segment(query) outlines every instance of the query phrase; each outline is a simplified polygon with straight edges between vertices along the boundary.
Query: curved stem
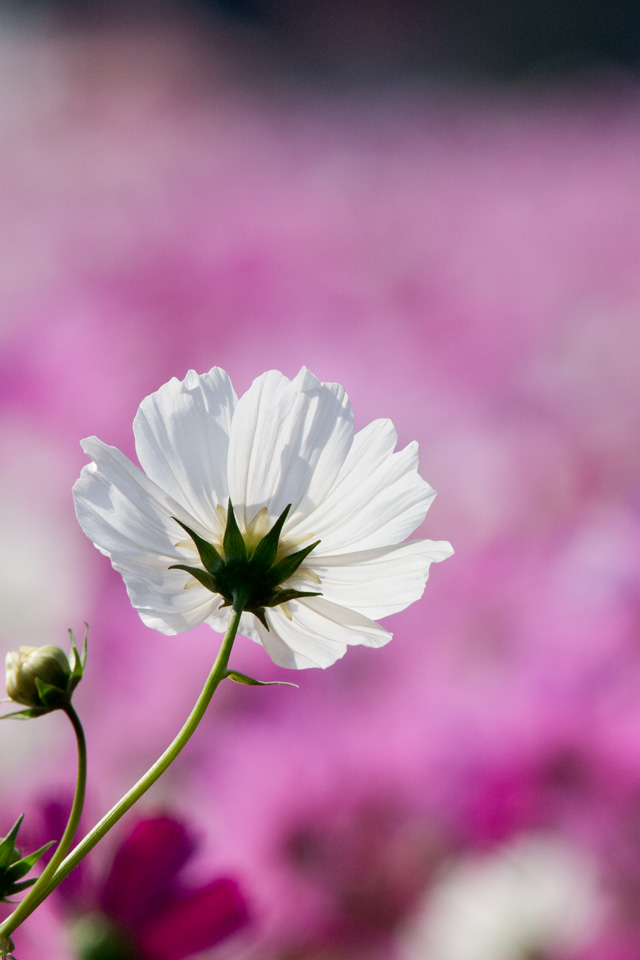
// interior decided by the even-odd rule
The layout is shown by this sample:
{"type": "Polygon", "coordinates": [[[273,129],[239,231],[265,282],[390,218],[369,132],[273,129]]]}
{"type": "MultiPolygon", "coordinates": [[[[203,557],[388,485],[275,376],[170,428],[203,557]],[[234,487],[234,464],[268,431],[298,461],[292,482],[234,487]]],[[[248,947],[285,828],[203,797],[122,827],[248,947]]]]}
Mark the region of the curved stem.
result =
{"type": "MultiPolygon", "coordinates": [[[[218,685],[226,676],[229,657],[238,628],[242,611],[234,608],[220,649],[206,683],[196,703],[187,720],[177,736],[160,757],[143,776],[77,845],[61,864],[47,884],[42,886],[38,896],[30,905],[30,909],[21,920],[30,914],[52,892],[103,837],[164,772],[178,755],[191,737],[201,720],[218,685]]],[[[0,935],[12,932],[17,924],[4,927],[11,920],[11,916],[0,928],[0,935]]]]}
{"type": "Polygon", "coordinates": [[[76,787],[72,807],[64,833],[51,859],[29,892],[12,913],[0,926],[0,938],[9,936],[43,900],[42,892],[47,890],[50,881],[71,845],[78,827],[83,808],[86,788],[87,764],[86,740],[81,722],[70,702],[64,709],[73,727],[76,736],[78,759],[78,767],[76,787]]]}

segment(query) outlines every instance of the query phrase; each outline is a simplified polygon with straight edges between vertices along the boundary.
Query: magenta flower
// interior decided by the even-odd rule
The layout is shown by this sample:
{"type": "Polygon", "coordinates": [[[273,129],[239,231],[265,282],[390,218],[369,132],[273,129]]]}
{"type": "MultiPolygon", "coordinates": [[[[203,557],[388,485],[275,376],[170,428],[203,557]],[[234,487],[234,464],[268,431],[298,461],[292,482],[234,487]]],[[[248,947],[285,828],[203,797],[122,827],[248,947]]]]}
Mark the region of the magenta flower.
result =
{"type": "Polygon", "coordinates": [[[180,883],[179,873],[194,853],[194,842],[183,824],[168,816],[159,816],[137,822],[118,848],[104,883],[95,890],[92,907],[85,899],[83,913],[74,913],[72,921],[72,937],[81,960],[183,960],[217,945],[245,927],[249,919],[246,903],[237,883],[230,878],[216,878],[201,886],[189,888],[180,883]]]}

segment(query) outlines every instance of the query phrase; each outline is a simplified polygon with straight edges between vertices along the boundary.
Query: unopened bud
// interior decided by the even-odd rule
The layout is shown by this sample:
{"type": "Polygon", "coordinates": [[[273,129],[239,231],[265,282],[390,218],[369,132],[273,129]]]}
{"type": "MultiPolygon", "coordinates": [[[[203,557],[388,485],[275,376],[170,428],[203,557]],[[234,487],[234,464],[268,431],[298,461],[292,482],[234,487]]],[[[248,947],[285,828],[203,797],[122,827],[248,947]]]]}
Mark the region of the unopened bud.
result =
{"type": "MultiPolygon", "coordinates": [[[[22,857],[15,844],[23,819],[23,814],[18,819],[6,837],[0,837],[0,902],[11,902],[8,898],[35,884],[36,878],[24,880],[25,875],[29,872],[40,857],[55,841],[46,844],[32,854],[22,857]]],[[[1,960],[12,956],[13,945],[10,938],[0,936],[0,956],[1,960]]]]}
{"type": "Polygon", "coordinates": [[[39,647],[22,647],[17,651],[10,651],[6,657],[6,688],[9,696],[13,701],[38,710],[52,710],[66,705],[69,701],[72,672],[67,655],[61,648],[53,645],[46,645],[39,647]]]}
{"type": "Polygon", "coordinates": [[[52,645],[37,647],[22,647],[6,655],[6,687],[9,698],[27,708],[21,711],[2,715],[0,719],[12,717],[25,718],[36,717],[57,709],[68,709],[72,693],[82,678],[86,662],[88,626],[87,624],[81,653],[78,650],[73,632],[69,630],[71,651],[68,657],[60,647],[52,645]]]}

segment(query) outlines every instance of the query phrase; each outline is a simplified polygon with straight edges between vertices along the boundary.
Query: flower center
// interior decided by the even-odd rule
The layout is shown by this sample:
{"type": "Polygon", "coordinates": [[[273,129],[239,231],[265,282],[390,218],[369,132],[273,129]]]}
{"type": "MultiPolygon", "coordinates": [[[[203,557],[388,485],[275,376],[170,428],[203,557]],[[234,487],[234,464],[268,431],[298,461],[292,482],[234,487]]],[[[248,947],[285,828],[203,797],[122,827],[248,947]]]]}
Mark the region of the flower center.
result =
{"type": "Polygon", "coordinates": [[[251,523],[246,542],[238,527],[231,501],[229,501],[226,527],[221,550],[202,538],[178,519],[174,518],[193,540],[204,569],[181,564],[172,565],[170,569],[185,570],[209,590],[222,596],[224,600],[223,606],[232,606],[237,611],[251,612],[269,629],[264,608],[276,606],[300,597],[318,596],[320,592],[306,592],[280,586],[298,570],[303,561],[318,544],[319,540],[302,549],[282,556],[280,536],[291,505],[287,506],[268,532],[261,537],[256,536],[255,521],[251,523]]]}

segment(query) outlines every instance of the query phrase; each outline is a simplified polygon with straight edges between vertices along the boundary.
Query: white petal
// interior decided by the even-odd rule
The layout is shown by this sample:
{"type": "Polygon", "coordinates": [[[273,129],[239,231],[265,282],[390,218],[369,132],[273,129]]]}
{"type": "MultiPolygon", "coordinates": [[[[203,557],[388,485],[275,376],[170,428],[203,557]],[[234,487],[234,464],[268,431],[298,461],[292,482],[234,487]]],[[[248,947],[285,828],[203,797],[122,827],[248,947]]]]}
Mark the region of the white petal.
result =
{"type": "MultiPolygon", "coordinates": [[[[206,621],[216,632],[225,633],[228,625],[231,614],[231,607],[221,605],[211,612],[206,621]]],[[[259,622],[255,616],[251,613],[244,613],[241,618],[238,630],[238,635],[260,642],[260,636],[258,630],[259,622]]]]}
{"type": "MultiPolygon", "coordinates": [[[[280,637],[274,627],[268,630],[258,622],[259,641],[263,646],[271,659],[278,666],[289,669],[300,669],[320,666],[316,662],[303,655],[295,653],[280,637]]],[[[279,623],[278,618],[272,618],[273,611],[269,611],[268,618],[271,623],[279,623]]]]}
{"type": "Polygon", "coordinates": [[[298,524],[295,533],[303,533],[314,539],[320,539],[322,552],[328,554],[349,553],[398,543],[410,535],[422,521],[435,495],[435,491],[418,474],[417,443],[409,444],[404,450],[393,453],[397,437],[390,420],[376,420],[357,433],[345,462],[331,490],[316,510],[298,524]]]}
{"type": "Polygon", "coordinates": [[[213,533],[218,533],[217,504],[227,505],[228,494],[227,477],[227,457],[230,427],[236,402],[236,397],[228,375],[218,367],[201,376],[190,370],[182,382],[174,378],[142,401],[133,424],[137,455],[146,474],[213,533]]]}
{"type": "Polygon", "coordinates": [[[454,551],[447,541],[416,540],[401,544],[357,553],[328,556],[316,556],[314,550],[306,563],[320,577],[322,594],[325,599],[350,608],[374,620],[379,619],[403,609],[421,597],[428,577],[430,564],[448,558],[454,551]]]}
{"type": "Polygon", "coordinates": [[[293,619],[289,620],[281,607],[269,608],[266,613],[271,632],[260,630],[262,642],[274,661],[280,665],[299,668],[329,666],[345,654],[348,645],[382,646],[391,639],[391,634],[378,624],[359,613],[331,602],[321,596],[288,602],[293,619]],[[269,634],[275,635],[292,653],[292,658],[269,634]]]}
{"type": "Polygon", "coordinates": [[[167,571],[164,580],[160,579],[154,584],[146,577],[142,578],[125,570],[113,563],[122,575],[132,604],[139,614],[145,625],[169,635],[179,634],[209,621],[223,601],[222,597],[209,591],[188,574],[182,571],[167,571]]]}
{"type": "Polygon", "coordinates": [[[155,555],[175,558],[179,556],[173,544],[180,530],[171,516],[189,517],[181,507],[143,474],[129,459],[116,448],[106,445],[94,437],[82,441],[82,449],[94,462],[85,466],[73,489],[77,515],[83,529],[101,551],[109,556],[112,548],[137,553],[150,552],[155,555]]]}
{"type": "Polygon", "coordinates": [[[326,496],[345,460],[353,439],[352,411],[343,388],[336,384],[323,384],[304,368],[292,382],[277,371],[271,371],[256,379],[248,391],[238,402],[231,429],[228,466],[230,495],[240,521],[246,525],[263,506],[267,507],[272,518],[277,517],[288,504],[292,504],[289,523],[299,514],[309,513],[326,496]]]}
{"type": "Polygon", "coordinates": [[[194,562],[194,554],[188,555],[174,544],[184,538],[173,516],[198,529],[199,524],[178,504],[147,477],[116,448],[104,444],[96,438],[89,438],[82,443],[84,451],[95,461],[84,467],[73,489],[77,518],[83,530],[101,552],[110,557],[113,566],[122,575],[132,602],[145,622],[166,633],[174,633],[189,629],[206,619],[221,599],[196,582],[193,588],[185,590],[184,585],[194,581],[186,572],[167,569],[174,563],[194,562]]]}

